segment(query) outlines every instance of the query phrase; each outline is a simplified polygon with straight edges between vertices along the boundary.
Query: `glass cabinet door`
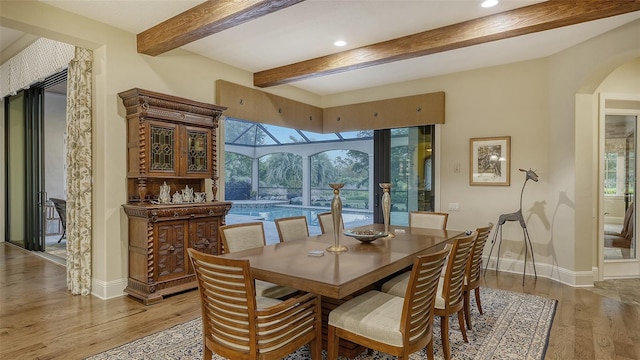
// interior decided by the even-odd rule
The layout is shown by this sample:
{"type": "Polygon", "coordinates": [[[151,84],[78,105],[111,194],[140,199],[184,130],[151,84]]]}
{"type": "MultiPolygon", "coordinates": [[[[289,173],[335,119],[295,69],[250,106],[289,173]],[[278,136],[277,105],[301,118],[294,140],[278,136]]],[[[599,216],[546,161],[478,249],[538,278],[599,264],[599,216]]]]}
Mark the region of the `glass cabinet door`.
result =
{"type": "Polygon", "coordinates": [[[206,176],[211,173],[211,145],[210,131],[192,127],[186,127],[186,151],[184,161],[184,171],[185,175],[195,175],[199,177],[204,175],[206,176]]]}
{"type": "Polygon", "coordinates": [[[150,122],[149,136],[150,137],[148,153],[150,162],[148,172],[153,173],[167,175],[177,175],[179,159],[178,127],[174,124],[158,122],[150,122]]]}
{"type": "Polygon", "coordinates": [[[212,168],[212,145],[211,130],[204,128],[192,127],[157,121],[149,121],[149,147],[148,151],[149,165],[148,173],[153,176],[184,176],[192,178],[206,178],[211,176],[212,168]]]}

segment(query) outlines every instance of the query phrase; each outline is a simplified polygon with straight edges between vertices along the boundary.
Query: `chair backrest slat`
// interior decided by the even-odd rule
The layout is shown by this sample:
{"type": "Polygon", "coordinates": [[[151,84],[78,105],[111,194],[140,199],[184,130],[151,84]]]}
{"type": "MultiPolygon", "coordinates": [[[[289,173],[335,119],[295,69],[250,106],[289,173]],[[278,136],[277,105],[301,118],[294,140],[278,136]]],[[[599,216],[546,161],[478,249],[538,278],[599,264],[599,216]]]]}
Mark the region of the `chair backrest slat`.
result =
{"type": "Polygon", "coordinates": [[[493,223],[490,223],[486,226],[475,229],[478,234],[470,254],[468,263],[466,271],[467,272],[466,277],[467,284],[471,284],[476,282],[480,280],[481,271],[482,267],[482,256],[485,244],[493,227],[493,223]]]}
{"type": "Polygon", "coordinates": [[[444,281],[442,288],[442,296],[445,300],[445,307],[454,306],[463,301],[463,292],[464,278],[471,249],[477,236],[477,232],[474,231],[469,235],[459,237],[455,239],[449,257],[444,277],[441,281],[444,281]]]}
{"type": "Polygon", "coordinates": [[[198,281],[203,305],[203,323],[207,328],[203,329],[204,333],[209,335],[209,340],[213,342],[238,351],[249,351],[256,346],[251,340],[256,338],[255,327],[249,326],[255,316],[256,304],[254,295],[255,291],[248,260],[227,259],[200,253],[190,248],[189,253],[198,281]]]}
{"type": "Polygon", "coordinates": [[[434,306],[439,277],[445,262],[450,246],[433,254],[418,256],[415,260],[405,295],[401,327],[403,333],[405,345],[415,343],[424,338],[425,334],[431,334],[433,324],[434,306]]]}
{"type": "Polygon", "coordinates": [[[202,308],[203,334],[205,350],[213,351],[222,357],[232,359],[283,358],[305,344],[311,344],[316,359],[320,357],[321,349],[321,309],[319,297],[310,293],[290,298],[285,301],[257,299],[255,295],[255,287],[249,261],[245,259],[232,259],[200,252],[189,247],[188,251],[198,284],[202,308]],[[258,304],[271,304],[264,308],[258,308],[258,304]]]}

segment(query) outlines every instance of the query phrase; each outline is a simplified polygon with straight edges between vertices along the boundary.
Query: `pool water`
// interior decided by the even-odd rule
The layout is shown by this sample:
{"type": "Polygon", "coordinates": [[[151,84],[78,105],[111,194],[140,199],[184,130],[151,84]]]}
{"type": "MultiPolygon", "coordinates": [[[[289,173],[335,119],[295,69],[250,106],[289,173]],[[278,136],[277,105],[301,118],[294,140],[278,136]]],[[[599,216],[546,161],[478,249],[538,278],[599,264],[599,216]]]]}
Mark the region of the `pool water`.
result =
{"type": "MultiPolygon", "coordinates": [[[[328,209],[322,209],[298,207],[275,206],[258,208],[244,207],[232,207],[229,212],[229,214],[243,215],[261,218],[262,220],[269,221],[273,221],[279,218],[298,216],[306,216],[308,225],[311,226],[319,226],[317,215],[328,211],[328,209]]],[[[346,228],[348,223],[357,222],[366,222],[373,223],[373,217],[372,213],[366,212],[352,212],[343,209],[343,219],[346,228]]]]}

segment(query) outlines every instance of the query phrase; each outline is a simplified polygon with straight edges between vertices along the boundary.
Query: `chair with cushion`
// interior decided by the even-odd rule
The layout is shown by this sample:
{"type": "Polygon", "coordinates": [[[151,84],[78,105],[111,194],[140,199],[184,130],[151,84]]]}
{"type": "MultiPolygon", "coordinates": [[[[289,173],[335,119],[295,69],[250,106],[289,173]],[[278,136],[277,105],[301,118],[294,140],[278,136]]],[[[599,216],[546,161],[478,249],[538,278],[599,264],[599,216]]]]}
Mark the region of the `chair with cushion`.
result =
{"type": "Polygon", "coordinates": [[[419,256],[415,259],[404,298],[373,290],[349,300],[332,310],[328,319],[328,360],[337,360],[340,339],[345,339],[375,350],[394,355],[399,359],[409,359],[410,354],[426,347],[428,359],[433,359],[433,313],[435,297],[441,271],[449,251],[448,247],[436,253],[419,256]]]}
{"type": "MultiPolygon", "coordinates": [[[[219,229],[221,239],[223,246],[223,252],[230,253],[261,247],[266,245],[264,226],[262,222],[253,222],[249,223],[242,223],[220,226],[219,229]]],[[[260,280],[255,280],[256,295],[273,298],[282,298],[293,294],[298,291],[292,288],[286,287],[260,280]]]]}
{"type": "Polygon", "coordinates": [[[252,222],[250,223],[242,223],[220,226],[219,231],[222,243],[223,251],[225,253],[231,253],[263,246],[267,245],[264,230],[264,226],[262,222],[252,222]]]}
{"type": "MultiPolygon", "coordinates": [[[[328,234],[326,233],[332,234],[334,230],[332,213],[330,212],[323,212],[325,213],[321,213],[317,214],[318,221],[320,225],[322,235],[323,234],[328,234]]],[[[342,218],[341,219],[341,224],[343,230],[344,228],[344,222],[342,218]]]]}
{"type": "Polygon", "coordinates": [[[62,234],[59,240],[58,239],[58,243],[60,243],[62,239],[66,237],[66,200],[54,198],[50,198],[49,200],[53,203],[56,210],[60,219],[62,226],[62,234]]]}
{"type": "Polygon", "coordinates": [[[472,329],[472,326],[470,316],[470,292],[475,290],[475,298],[479,313],[483,314],[480,298],[480,281],[482,266],[482,260],[483,250],[486,242],[493,227],[493,223],[490,223],[486,226],[475,229],[478,234],[470,253],[467,265],[463,287],[464,305],[464,311],[466,322],[468,329],[472,329]]]}
{"type": "Polygon", "coordinates": [[[305,239],[309,237],[309,231],[306,216],[295,216],[293,217],[280,218],[274,220],[279,237],[281,243],[282,242],[296,240],[305,239]]]}
{"type": "Polygon", "coordinates": [[[633,239],[634,233],[634,210],[635,206],[633,202],[630,202],[625,213],[622,230],[618,233],[613,231],[605,231],[604,236],[604,243],[605,247],[630,248],[633,239]]]}
{"type": "MultiPolygon", "coordinates": [[[[449,324],[448,320],[450,315],[457,313],[461,331],[465,342],[468,342],[465,326],[464,315],[464,310],[463,283],[469,255],[477,234],[478,233],[474,232],[469,235],[462,236],[455,239],[445,267],[444,274],[441,274],[435,303],[435,315],[441,317],[441,336],[445,359],[450,359],[450,349],[448,332],[449,324]]],[[[394,278],[383,284],[382,291],[397,296],[404,296],[409,282],[405,274],[402,274],[394,278]]]]}
{"type": "Polygon", "coordinates": [[[448,213],[437,212],[419,211],[411,211],[409,214],[409,228],[423,228],[446,229],[446,226],[448,218],[448,213]]]}
{"type": "Polygon", "coordinates": [[[211,359],[214,352],[220,356],[230,359],[280,359],[292,353],[303,345],[310,344],[313,359],[321,360],[322,341],[320,297],[309,293],[283,301],[254,295],[255,291],[249,260],[231,259],[203,253],[189,247],[188,251],[198,284],[201,302],[203,330],[203,347],[204,359],[211,359]]]}

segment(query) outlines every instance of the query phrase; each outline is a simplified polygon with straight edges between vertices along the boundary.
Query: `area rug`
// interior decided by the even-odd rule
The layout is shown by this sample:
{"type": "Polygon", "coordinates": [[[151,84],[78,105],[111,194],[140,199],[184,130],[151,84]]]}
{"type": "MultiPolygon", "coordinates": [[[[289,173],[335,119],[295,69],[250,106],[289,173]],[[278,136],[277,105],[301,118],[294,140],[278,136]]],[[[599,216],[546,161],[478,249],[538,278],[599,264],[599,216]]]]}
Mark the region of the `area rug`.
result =
{"type": "MultiPolygon", "coordinates": [[[[530,295],[489,288],[481,288],[481,299],[484,315],[479,314],[472,297],[472,330],[467,330],[469,344],[463,341],[456,316],[450,316],[450,338],[452,358],[461,360],[482,359],[526,359],[539,360],[544,358],[548,343],[549,334],[557,304],[556,300],[530,295]]],[[[88,360],[172,359],[193,360],[202,360],[201,329],[201,319],[196,319],[142,338],[88,358],[88,360]]],[[[443,359],[440,335],[439,319],[434,324],[434,343],[435,359],[443,359]]],[[[395,357],[374,351],[356,356],[356,360],[394,359],[395,357]]],[[[305,360],[311,358],[308,347],[303,347],[284,359],[289,360],[305,360]]],[[[427,358],[423,350],[410,355],[410,359],[415,360],[427,358]]],[[[213,360],[221,360],[225,359],[214,354],[213,360]]]]}
{"type": "Polygon", "coordinates": [[[59,258],[66,259],[66,241],[61,241],[63,242],[59,243],[46,244],[46,252],[54,256],[61,257],[59,258]]]}

